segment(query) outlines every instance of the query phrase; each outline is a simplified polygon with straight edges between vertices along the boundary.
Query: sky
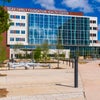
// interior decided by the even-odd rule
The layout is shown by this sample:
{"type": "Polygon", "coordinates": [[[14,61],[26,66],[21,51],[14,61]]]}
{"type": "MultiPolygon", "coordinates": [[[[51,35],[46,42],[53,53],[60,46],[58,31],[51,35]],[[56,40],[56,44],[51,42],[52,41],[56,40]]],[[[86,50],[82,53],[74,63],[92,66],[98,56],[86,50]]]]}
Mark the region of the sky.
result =
{"type": "MultiPolygon", "coordinates": [[[[100,0],[12,0],[11,3],[5,3],[5,6],[17,7],[26,8],[34,8],[41,9],[56,10],[63,10],[71,12],[83,12],[85,16],[94,16],[98,18],[98,31],[99,29],[98,34],[98,38],[100,41],[100,0]]],[[[0,5],[2,5],[2,1],[1,3],[2,0],[0,0],[0,5]]]]}

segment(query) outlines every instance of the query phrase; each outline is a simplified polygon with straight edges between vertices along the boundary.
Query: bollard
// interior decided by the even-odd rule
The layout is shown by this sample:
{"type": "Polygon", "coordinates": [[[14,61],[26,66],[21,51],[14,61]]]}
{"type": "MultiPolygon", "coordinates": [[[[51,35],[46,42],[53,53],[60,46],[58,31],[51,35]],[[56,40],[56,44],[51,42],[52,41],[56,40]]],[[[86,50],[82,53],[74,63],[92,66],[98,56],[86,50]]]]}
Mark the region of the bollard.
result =
{"type": "Polygon", "coordinates": [[[74,74],[74,87],[77,88],[78,86],[78,57],[75,57],[75,61],[74,74]]]}

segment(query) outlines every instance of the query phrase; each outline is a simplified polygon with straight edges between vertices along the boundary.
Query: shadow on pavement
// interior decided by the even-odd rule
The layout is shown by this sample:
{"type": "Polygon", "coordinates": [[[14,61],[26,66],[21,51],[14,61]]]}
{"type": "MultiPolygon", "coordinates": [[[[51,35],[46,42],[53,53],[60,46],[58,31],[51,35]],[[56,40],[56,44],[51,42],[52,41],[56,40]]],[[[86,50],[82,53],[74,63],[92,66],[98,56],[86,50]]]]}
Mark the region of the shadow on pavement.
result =
{"type": "Polygon", "coordinates": [[[65,85],[61,84],[54,84],[58,86],[69,87],[74,88],[74,86],[65,85]]]}

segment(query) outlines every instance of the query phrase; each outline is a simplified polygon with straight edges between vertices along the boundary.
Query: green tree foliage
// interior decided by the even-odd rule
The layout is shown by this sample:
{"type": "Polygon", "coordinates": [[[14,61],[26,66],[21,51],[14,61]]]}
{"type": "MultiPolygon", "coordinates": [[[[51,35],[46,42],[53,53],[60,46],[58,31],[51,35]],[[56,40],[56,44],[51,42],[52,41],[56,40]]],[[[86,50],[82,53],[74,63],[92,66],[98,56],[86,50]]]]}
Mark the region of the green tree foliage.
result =
{"type": "MultiPolygon", "coordinates": [[[[6,48],[2,45],[3,41],[3,40],[4,36],[3,38],[2,33],[8,30],[10,26],[10,22],[9,15],[6,9],[3,7],[5,5],[1,6],[0,7],[0,64],[7,58],[6,53],[6,48]]],[[[12,0],[0,0],[3,2],[9,2],[12,0]]]]}
{"type": "Polygon", "coordinates": [[[7,57],[6,54],[6,50],[4,46],[0,44],[0,64],[3,63],[4,59],[5,61],[7,57]]]}
{"type": "Polygon", "coordinates": [[[57,52],[57,60],[58,58],[57,68],[59,68],[59,64],[60,54],[60,50],[64,48],[63,47],[59,37],[58,37],[56,46],[57,52]]]}
{"type": "Polygon", "coordinates": [[[42,57],[46,63],[47,58],[48,60],[48,56],[49,48],[48,41],[44,41],[44,44],[43,42],[41,49],[42,47],[42,57]]]}
{"type": "Polygon", "coordinates": [[[17,49],[21,49],[23,45],[24,44],[19,43],[21,44],[15,44],[13,47],[15,52],[17,49]]]}
{"type": "Polygon", "coordinates": [[[10,21],[8,12],[3,8],[5,7],[0,6],[0,34],[8,30],[10,26],[10,21]]]}
{"type": "Polygon", "coordinates": [[[20,55],[18,51],[23,47],[23,44],[20,43],[18,44],[13,45],[14,52],[17,52],[18,56],[16,57],[21,58],[21,53],[20,55]]]}
{"type": "Polygon", "coordinates": [[[33,56],[36,62],[38,62],[41,58],[41,48],[38,46],[35,50],[34,52],[33,50],[33,56]]]}
{"type": "Polygon", "coordinates": [[[4,45],[2,43],[3,37],[0,33],[0,64],[2,64],[5,59],[6,61],[7,55],[6,57],[7,53],[6,55],[6,49],[4,45]]]}

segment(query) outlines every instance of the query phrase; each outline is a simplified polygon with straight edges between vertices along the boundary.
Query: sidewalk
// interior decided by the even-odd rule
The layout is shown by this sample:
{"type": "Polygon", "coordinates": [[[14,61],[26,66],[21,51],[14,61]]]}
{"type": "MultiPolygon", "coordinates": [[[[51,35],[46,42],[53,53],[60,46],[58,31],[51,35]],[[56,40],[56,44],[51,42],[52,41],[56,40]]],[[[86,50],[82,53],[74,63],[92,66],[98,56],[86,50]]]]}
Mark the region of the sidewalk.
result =
{"type": "Polygon", "coordinates": [[[80,64],[79,66],[79,70],[81,77],[84,89],[86,98],[86,100],[100,100],[100,68],[98,64],[100,63],[100,60],[95,60],[93,61],[92,61],[86,64],[80,64]]]}

